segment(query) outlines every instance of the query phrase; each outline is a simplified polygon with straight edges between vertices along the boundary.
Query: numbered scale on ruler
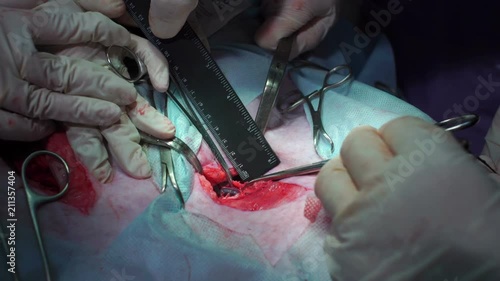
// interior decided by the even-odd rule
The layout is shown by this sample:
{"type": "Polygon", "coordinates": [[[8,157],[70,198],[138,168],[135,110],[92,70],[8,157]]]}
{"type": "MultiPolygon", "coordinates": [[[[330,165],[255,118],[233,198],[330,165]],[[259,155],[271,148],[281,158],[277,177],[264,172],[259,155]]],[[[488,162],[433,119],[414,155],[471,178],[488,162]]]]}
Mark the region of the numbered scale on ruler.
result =
{"type": "Polygon", "coordinates": [[[190,100],[199,114],[212,132],[213,136],[243,180],[250,180],[262,175],[279,164],[279,160],[239,98],[211,56],[193,30],[188,24],[184,25],[178,35],[171,39],[160,39],[153,35],[148,23],[149,1],[139,0],[125,0],[129,13],[144,33],[148,40],[154,44],[165,56],[169,63],[171,71],[181,90],[190,100]]]}

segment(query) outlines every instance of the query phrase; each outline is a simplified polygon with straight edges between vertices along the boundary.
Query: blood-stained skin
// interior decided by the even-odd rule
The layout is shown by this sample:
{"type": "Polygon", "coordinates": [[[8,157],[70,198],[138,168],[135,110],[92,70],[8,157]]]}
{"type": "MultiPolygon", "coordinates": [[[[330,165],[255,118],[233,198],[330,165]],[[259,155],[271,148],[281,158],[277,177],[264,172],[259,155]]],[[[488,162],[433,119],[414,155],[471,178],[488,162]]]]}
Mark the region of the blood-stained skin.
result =
{"type": "MultiPolygon", "coordinates": [[[[234,187],[239,190],[239,194],[232,196],[217,196],[212,187],[226,181],[225,175],[222,168],[210,166],[204,166],[204,176],[199,176],[201,184],[205,192],[207,192],[216,203],[226,206],[245,211],[254,211],[271,209],[285,203],[291,202],[306,193],[306,188],[296,184],[273,181],[260,181],[247,185],[242,182],[234,181],[234,187]]],[[[235,174],[234,170],[231,172],[235,174]]]]}

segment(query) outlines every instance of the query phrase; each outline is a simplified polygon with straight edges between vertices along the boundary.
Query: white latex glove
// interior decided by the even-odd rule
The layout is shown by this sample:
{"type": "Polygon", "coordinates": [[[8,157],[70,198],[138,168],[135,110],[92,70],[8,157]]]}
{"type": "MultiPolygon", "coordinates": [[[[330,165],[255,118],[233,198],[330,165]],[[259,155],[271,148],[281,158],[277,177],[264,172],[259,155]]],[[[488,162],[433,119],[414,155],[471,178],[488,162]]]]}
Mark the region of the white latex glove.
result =
{"type": "Polygon", "coordinates": [[[323,167],[317,179],[315,190],[324,207],[332,216],[332,226],[325,242],[325,250],[329,257],[328,262],[332,278],[337,281],[352,280],[362,281],[375,280],[393,281],[398,280],[412,281],[477,280],[500,280],[500,187],[490,176],[486,169],[472,156],[466,153],[450,134],[417,118],[404,117],[390,122],[378,130],[367,127],[356,128],[344,141],[339,158],[334,159],[323,167]]]}
{"type": "Polygon", "coordinates": [[[0,76],[0,84],[3,90],[0,94],[0,139],[29,141],[41,139],[53,131],[54,125],[51,120],[70,122],[89,125],[109,125],[119,120],[121,113],[119,106],[133,103],[138,95],[132,84],[125,83],[110,71],[101,67],[97,68],[94,65],[73,60],[57,60],[57,66],[61,71],[54,73],[45,73],[39,68],[38,59],[39,53],[35,47],[51,44],[76,44],[93,41],[97,44],[126,46],[130,44],[130,35],[128,31],[101,14],[95,13],[64,14],[59,12],[46,13],[35,10],[23,10],[0,8],[0,62],[2,69],[0,76]],[[46,75],[50,75],[52,84],[57,86],[57,90],[41,83],[46,75]]]}
{"type": "Polygon", "coordinates": [[[255,38],[258,45],[267,49],[276,49],[280,39],[288,36],[297,31],[298,31],[297,37],[292,48],[291,58],[297,57],[296,56],[317,46],[338,19],[338,8],[340,0],[262,0],[262,11],[265,21],[256,33],[255,38]]]}
{"type": "MultiPolygon", "coordinates": [[[[180,30],[186,21],[188,16],[196,7],[198,3],[198,0],[151,0],[151,4],[149,14],[149,23],[153,33],[160,38],[170,38],[175,36],[180,30]]],[[[98,11],[112,18],[120,18],[122,23],[131,24],[135,25],[127,15],[126,17],[126,9],[123,0],[76,0],[77,3],[86,10],[91,11],[98,11]]]]}
{"type": "MultiPolygon", "coordinates": [[[[112,178],[113,172],[109,157],[103,137],[106,141],[108,150],[118,165],[129,175],[136,178],[146,178],[152,175],[149,163],[139,144],[140,139],[137,128],[156,137],[167,139],[172,138],[175,133],[175,128],[171,121],[148,104],[139,94],[134,102],[122,108],[122,112],[119,121],[109,126],[94,127],[67,123],[67,136],[71,146],[80,159],[97,179],[102,182],[109,182],[112,178]]],[[[46,55],[38,62],[48,75],[40,83],[45,82],[44,86],[57,88],[57,83],[52,82],[53,73],[68,73],[67,69],[55,67],[54,61],[63,60],[77,60],[92,64],[97,68],[103,69],[106,62],[105,48],[98,44],[82,44],[70,46],[56,46],[46,49],[55,55],[46,55]]],[[[168,88],[169,80],[168,64],[164,56],[151,44],[145,39],[132,35],[128,47],[142,59],[148,70],[149,77],[155,89],[164,93],[168,88]]],[[[74,3],[70,2],[58,8],[65,13],[79,13],[84,11],[74,3]]],[[[49,3],[36,7],[41,10],[49,3]]],[[[129,83],[120,78],[122,84],[129,83]]]]}
{"type": "Polygon", "coordinates": [[[483,149],[481,158],[491,167],[497,172],[496,178],[500,183],[500,175],[497,174],[500,173],[500,107],[496,113],[491,126],[485,138],[486,144],[483,149]]]}

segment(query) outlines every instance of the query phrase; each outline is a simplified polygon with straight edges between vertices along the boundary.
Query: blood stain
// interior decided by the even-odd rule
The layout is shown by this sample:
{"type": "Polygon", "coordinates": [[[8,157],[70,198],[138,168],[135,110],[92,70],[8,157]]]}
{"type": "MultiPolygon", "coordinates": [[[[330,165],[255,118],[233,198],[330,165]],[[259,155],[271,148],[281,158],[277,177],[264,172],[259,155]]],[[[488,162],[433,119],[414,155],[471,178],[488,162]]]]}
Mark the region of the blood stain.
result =
{"type": "Polygon", "coordinates": [[[49,137],[46,143],[46,149],[55,152],[65,159],[70,169],[70,185],[67,192],[64,197],[61,198],[62,201],[78,209],[87,216],[97,200],[97,196],[92,183],[89,177],[88,171],[84,165],[79,161],[74,153],[64,132],[56,132],[49,137]]]}
{"type": "MultiPolygon", "coordinates": [[[[7,162],[11,164],[17,171],[21,172],[21,167],[23,162],[29,154],[37,150],[43,149],[51,151],[61,156],[67,163],[70,171],[69,182],[69,186],[65,195],[61,197],[60,201],[77,209],[84,214],[88,216],[97,199],[97,196],[87,170],[82,163],[78,160],[71,147],[64,131],[61,130],[54,133],[50,136],[42,141],[31,143],[27,143],[13,142],[10,147],[12,148],[12,153],[5,151],[4,156],[7,162]]],[[[27,167],[27,173],[32,181],[37,184],[41,191],[48,194],[55,194],[60,191],[59,181],[53,176],[47,161],[35,161],[27,167]]]]}
{"type": "Polygon", "coordinates": [[[137,111],[140,115],[144,115],[145,114],[147,109],[149,108],[149,104],[143,104],[145,105],[141,105],[137,110],[137,111]]]}
{"type": "Polygon", "coordinates": [[[306,204],[304,210],[304,216],[308,219],[313,223],[315,222],[320,211],[322,207],[320,200],[317,197],[313,196],[309,196],[306,200],[306,204]]]}

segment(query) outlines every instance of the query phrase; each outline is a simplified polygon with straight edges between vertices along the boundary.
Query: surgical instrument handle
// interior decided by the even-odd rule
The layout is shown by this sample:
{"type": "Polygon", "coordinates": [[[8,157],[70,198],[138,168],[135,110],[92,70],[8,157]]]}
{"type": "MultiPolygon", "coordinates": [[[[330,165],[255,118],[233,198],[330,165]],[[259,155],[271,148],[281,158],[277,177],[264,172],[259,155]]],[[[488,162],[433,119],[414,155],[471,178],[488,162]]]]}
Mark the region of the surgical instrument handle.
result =
{"type": "MultiPolygon", "coordinates": [[[[268,180],[273,181],[296,176],[311,174],[319,172],[320,170],[329,160],[324,160],[322,161],[289,169],[269,174],[252,180],[246,183],[249,184],[263,180],[268,180]]],[[[434,124],[435,125],[442,128],[446,131],[452,132],[457,130],[461,130],[469,127],[473,125],[478,122],[479,116],[472,114],[468,114],[470,115],[465,115],[448,119],[434,124]]]]}
{"type": "Polygon", "coordinates": [[[266,132],[267,125],[278,95],[281,83],[283,77],[286,69],[292,48],[293,43],[296,37],[296,34],[292,34],[291,36],[280,39],[271,63],[260,103],[256,114],[255,121],[258,127],[262,132],[266,132]]]}
{"type": "Polygon", "coordinates": [[[324,161],[317,162],[310,164],[297,167],[269,174],[255,179],[246,183],[248,184],[255,183],[253,182],[264,180],[268,180],[272,181],[297,176],[311,174],[316,173],[330,160],[322,160],[324,161]]]}
{"type": "Polygon", "coordinates": [[[47,256],[44,246],[36,214],[37,208],[42,205],[59,199],[67,192],[69,185],[69,177],[70,171],[67,162],[59,155],[53,152],[44,150],[40,150],[29,155],[23,163],[21,171],[22,171],[22,181],[24,186],[30,213],[41,256],[42,258],[43,266],[45,270],[45,280],[50,281],[52,280],[47,256]],[[26,173],[28,165],[32,159],[40,155],[44,155],[45,154],[55,157],[62,164],[67,177],[68,177],[65,185],[60,192],[54,195],[42,195],[37,193],[30,187],[26,173]]]}
{"type": "Polygon", "coordinates": [[[199,160],[192,150],[181,140],[177,138],[167,141],[156,138],[146,134],[142,132],[139,132],[141,139],[142,140],[148,143],[167,148],[172,149],[185,156],[186,158],[198,173],[203,174],[203,169],[201,164],[199,160]]]}
{"type": "Polygon", "coordinates": [[[474,126],[479,120],[479,116],[478,116],[474,114],[467,114],[460,116],[454,117],[435,123],[435,125],[442,128],[446,131],[452,131],[461,130],[474,126]]]}

